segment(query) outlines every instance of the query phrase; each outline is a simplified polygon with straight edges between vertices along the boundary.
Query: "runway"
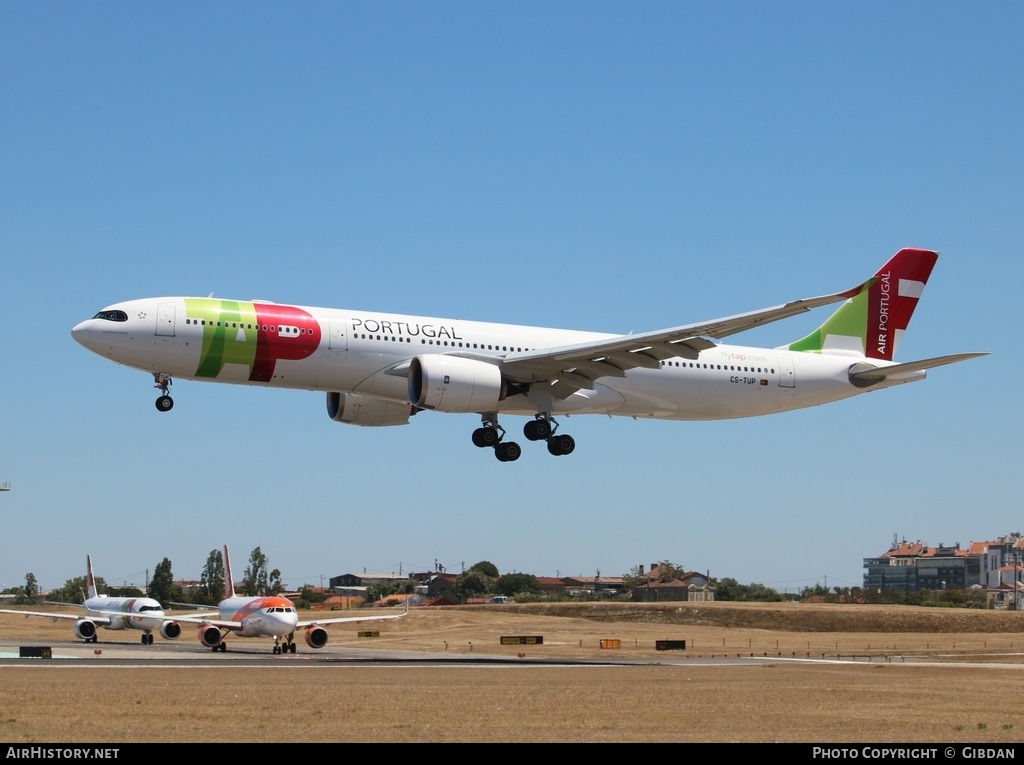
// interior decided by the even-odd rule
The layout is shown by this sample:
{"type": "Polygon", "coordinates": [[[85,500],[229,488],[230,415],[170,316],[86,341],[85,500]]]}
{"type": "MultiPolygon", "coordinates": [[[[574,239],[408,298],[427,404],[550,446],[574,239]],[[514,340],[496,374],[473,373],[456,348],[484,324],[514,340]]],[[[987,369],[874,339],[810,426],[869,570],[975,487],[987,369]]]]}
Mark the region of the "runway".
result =
{"type": "Polygon", "coordinates": [[[149,646],[127,641],[107,641],[96,643],[19,640],[0,640],[0,667],[137,667],[141,665],[152,667],[305,667],[390,665],[407,666],[506,666],[563,667],[569,666],[622,667],[649,666],[724,667],[790,664],[927,664],[935,666],[966,666],[1024,670],[1024,664],[947,662],[927,657],[902,656],[797,658],[753,656],[691,657],[681,654],[667,654],[662,658],[552,658],[460,652],[456,653],[385,649],[362,649],[345,646],[300,650],[295,654],[273,654],[269,642],[249,646],[245,640],[231,641],[226,652],[214,651],[190,642],[159,641],[149,646]],[[30,654],[49,648],[50,658],[38,658],[22,654],[25,649],[30,654]]]}

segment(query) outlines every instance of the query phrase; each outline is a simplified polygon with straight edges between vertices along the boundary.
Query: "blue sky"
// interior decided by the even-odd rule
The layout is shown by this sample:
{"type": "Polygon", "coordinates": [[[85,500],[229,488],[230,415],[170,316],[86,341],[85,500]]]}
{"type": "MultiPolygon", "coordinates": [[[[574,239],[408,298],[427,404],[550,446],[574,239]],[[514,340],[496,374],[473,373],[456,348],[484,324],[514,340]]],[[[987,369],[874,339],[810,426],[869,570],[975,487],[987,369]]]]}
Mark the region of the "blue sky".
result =
{"type": "MultiPolygon", "coordinates": [[[[177,578],[196,578],[210,551],[228,543],[238,571],[258,545],[291,587],[352,571],[453,571],[489,559],[503,572],[614,576],[666,558],[694,570],[791,591],[817,583],[860,585],[863,558],[883,553],[895,537],[954,545],[1020,531],[1021,380],[1016,314],[1023,267],[1024,6],[1008,2],[719,3],[497,2],[79,4],[40,2],[0,4],[0,478],[13,486],[0,497],[0,584],[19,585],[31,571],[45,589],[82,574],[87,552],[108,583],[140,582],[167,556],[177,578]],[[476,416],[421,413],[405,428],[365,429],[331,423],[321,394],[177,381],[173,413],[159,414],[147,374],[110,364],[73,343],[69,328],[111,302],[157,295],[206,295],[618,332],[647,331],[853,287],[905,245],[943,253],[899,353],[903,361],[965,351],[993,351],[990,357],[932,371],[926,381],[819,408],[738,422],[670,423],[576,416],[562,425],[578,442],[573,456],[555,459],[535,447],[509,465],[470,445],[476,416]]],[[[797,339],[824,320],[828,309],[730,339],[772,347],[797,339]]]]}

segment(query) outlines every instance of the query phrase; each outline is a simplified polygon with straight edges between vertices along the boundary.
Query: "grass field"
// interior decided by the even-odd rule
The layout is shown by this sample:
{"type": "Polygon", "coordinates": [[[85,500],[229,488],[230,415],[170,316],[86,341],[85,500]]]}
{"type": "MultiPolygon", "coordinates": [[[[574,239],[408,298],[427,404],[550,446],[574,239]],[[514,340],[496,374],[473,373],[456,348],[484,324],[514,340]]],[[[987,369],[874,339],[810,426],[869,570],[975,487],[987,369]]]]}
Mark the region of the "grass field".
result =
{"type": "MultiPolygon", "coordinates": [[[[1023,742],[1024,614],[918,608],[809,605],[689,604],[633,607],[602,605],[592,607],[515,605],[415,610],[403,620],[331,628],[330,652],[413,651],[434,657],[506,656],[512,664],[477,666],[371,665],[321,660],[303,644],[297,657],[271,656],[269,640],[234,640],[231,647],[260,652],[261,667],[145,665],[62,668],[58,660],[28,667],[6,660],[0,668],[0,740],[9,744],[155,742],[621,742],[1012,743],[1023,742]],[[634,666],[538,666],[524,660],[534,658],[639,660],[634,666]],[[775,660],[751,666],[707,666],[698,657],[751,655],[775,660]],[[543,645],[501,646],[504,635],[543,635],[543,645]],[[687,639],[686,652],[673,652],[671,665],[654,641],[687,639]],[[359,638],[360,628],[380,633],[359,638]]],[[[68,622],[0,615],[0,640],[41,640],[55,647],[76,645],[68,622]]],[[[153,656],[208,657],[189,630],[171,646],[158,638],[153,656]]],[[[137,633],[103,632],[100,639],[137,641],[137,633]]]]}

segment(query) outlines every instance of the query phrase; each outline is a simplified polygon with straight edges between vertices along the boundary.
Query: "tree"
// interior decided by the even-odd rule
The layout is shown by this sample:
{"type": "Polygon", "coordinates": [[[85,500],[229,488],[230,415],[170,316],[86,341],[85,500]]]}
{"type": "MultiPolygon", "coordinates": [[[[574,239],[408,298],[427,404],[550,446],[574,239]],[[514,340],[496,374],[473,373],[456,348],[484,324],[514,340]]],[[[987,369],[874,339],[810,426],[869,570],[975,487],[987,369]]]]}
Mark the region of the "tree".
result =
{"type": "Polygon", "coordinates": [[[281,574],[280,570],[276,568],[269,573],[268,594],[277,595],[281,593],[284,589],[281,579],[281,574]]]}
{"type": "Polygon", "coordinates": [[[497,578],[499,575],[499,570],[494,564],[485,560],[477,563],[470,567],[467,571],[477,571],[488,577],[497,578]]]}
{"type": "Polygon", "coordinates": [[[166,604],[182,600],[182,588],[174,582],[173,578],[171,561],[165,557],[156,567],[149,585],[149,596],[162,604],[166,604]]]}
{"type": "Polygon", "coordinates": [[[525,593],[534,594],[541,594],[543,590],[536,576],[531,574],[521,573],[513,573],[500,576],[495,583],[496,591],[501,594],[512,597],[525,593]]]}
{"type": "Polygon", "coordinates": [[[449,597],[453,597],[461,602],[465,602],[466,598],[486,595],[494,591],[495,580],[491,577],[472,567],[457,578],[452,589],[447,593],[449,597]]]}
{"type": "Polygon", "coordinates": [[[623,575],[623,584],[625,589],[630,591],[638,587],[647,585],[647,577],[645,573],[641,573],[641,566],[634,566],[629,573],[623,575]]]}
{"type": "Polygon", "coordinates": [[[715,588],[715,599],[719,601],[735,601],[739,600],[739,583],[734,578],[726,577],[718,581],[715,588]]]}
{"type": "Polygon", "coordinates": [[[312,603],[323,603],[326,599],[323,593],[316,592],[313,586],[305,583],[300,590],[299,600],[302,608],[308,609],[312,603]]]}
{"type": "Polygon", "coordinates": [[[26,574],[26,582],[25,586],[19,593],[14,602],[20,605],[36,605],[40,603],[38,582],[34,574],[30,572],[26,574]]]}
{"type": "Polygon", "coordinates": [[[775,590],[760,583],[752,583],[748,585],[742,585],[732,578],[724,578],[717,582],[715,594],[716,600],[725,601],[741,601],[776,602],[784,600],[783,596],[775,590]]]}
{"type": "MultiPolygon", "coordinates": [[[[66,581],[62,587],[50,591],[48,600],[54,602],[81,605],[88,596],[86,576],[79,576],[66,581]]],[[[96,577],[95,583],[98,594],[107,594],[107,588],[105,580],[101,577],[96,577]]]]}
{"type": "Polygon", "coordinates": [[[263,595],[268,594],[269,589],[267,557],[257,545],[250,554],[249,564],[246,568],[241,587],[241,594],[248,596],[263,595]]]}
{"type": "Polygon", "coordinates": [[[201,597],[207,605],[213,605],[219,603],[224,597],[226,591],[225,576],[225,568],[223,556],[220,550],[214,549],[210,553],[201,574],[200,584],[201,588],[201,597]]]}
{"type": "Polygon", "coordinates": [[[415,591],[415,583],[407,579],[402,580],[390,580],[377,582],[368,586],[366,594],[368,602],[376,602],[380,600],[384,600],[392,594],[401,593],[409,594],[415,591]]]}
{"type": "Polygon", "coordinates": [[[125,586],[121,587],[110,587],[106,593],[111,597],[138,597],[136,598],[146,597],[146,593],[138,587],[132,586],[125,586]]]}

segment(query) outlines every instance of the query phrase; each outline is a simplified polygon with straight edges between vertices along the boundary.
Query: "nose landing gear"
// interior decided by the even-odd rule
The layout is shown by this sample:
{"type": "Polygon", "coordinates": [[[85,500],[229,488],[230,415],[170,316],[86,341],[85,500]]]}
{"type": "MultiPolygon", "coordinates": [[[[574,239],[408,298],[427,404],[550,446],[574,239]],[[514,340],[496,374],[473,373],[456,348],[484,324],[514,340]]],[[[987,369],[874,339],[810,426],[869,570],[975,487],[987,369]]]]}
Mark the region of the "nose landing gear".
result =
{"type": "Polygon", "coordinates": [[[157,398],[155,404],[158,411],[165,412],[170,410],[173,406],[173,400],[168,394],[168,390],[173,381],[171,377],[164,373],[154,373],[154,387],[162,391],[162,395],[157,398]]]}

